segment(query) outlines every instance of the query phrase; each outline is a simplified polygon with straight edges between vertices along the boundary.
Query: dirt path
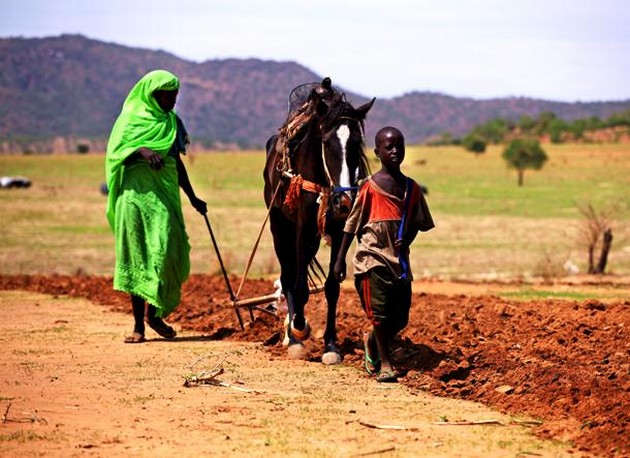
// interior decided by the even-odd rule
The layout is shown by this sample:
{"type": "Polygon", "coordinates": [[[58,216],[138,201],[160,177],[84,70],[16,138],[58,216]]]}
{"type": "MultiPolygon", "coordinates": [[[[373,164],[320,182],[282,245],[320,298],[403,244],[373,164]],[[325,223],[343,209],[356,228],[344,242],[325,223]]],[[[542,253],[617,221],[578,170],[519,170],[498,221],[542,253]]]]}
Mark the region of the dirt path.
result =
{"type": "Polygon", "coordinates": [[[564,443],[535,439],[529,426],[514,423],[524,417],[506,416],[477,403],[436,397],[403,385],[380,385],[367,378],[354,362],[329,368],[316,362],[296,362],[277,357],[259,343],[210,340],[207,334],[183,330],[175,341],[151,340],[143,345],[124,345],[121,339],[130,326],[130,317],[83,299],[3,289],[0,294],[3,319],[0,323],[0,409],[4,416],[0,428],[0,456],[358,456],[373,454],[380,456],[483,457],[543,456],[547,457],[582,456],[564,443]],[[183,387],[184,375],[219,367],[226,371],[218,378],[232,386],[183,387]],[[496,421],[502,424],[454,426],[455,421],[496,421]],[[372,428],[368,425],[390,425],[401,429],[372,428]],[[448,421],[452,426],[435,424],[448,421]]]}

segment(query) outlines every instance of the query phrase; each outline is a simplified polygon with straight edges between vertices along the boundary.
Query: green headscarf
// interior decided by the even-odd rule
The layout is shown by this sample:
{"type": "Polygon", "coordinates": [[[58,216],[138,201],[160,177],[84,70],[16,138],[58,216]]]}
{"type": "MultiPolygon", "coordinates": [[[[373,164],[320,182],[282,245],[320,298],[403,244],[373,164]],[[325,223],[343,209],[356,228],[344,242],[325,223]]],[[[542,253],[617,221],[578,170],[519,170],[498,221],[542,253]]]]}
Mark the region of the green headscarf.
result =
{"type": "Polygon", "coordinates": [[[131,90],[124,103],[121,112],[114,125],[107,145],[106,164],[106,178],[109,192],[108,197],[107,216],[110,226],[114,228],[114,217],[115,203],[120,191],[120,183],[125,160],[141,147],[146,147],[162,155],[166,156],[176,137],[177,131],[176,113],[172,110],[168,112],[162,110],[153,96],[155,90],[179,90],[179,79],[171,73],[165,70],[155,70],[148,73],[139,80],[131,90]]]}

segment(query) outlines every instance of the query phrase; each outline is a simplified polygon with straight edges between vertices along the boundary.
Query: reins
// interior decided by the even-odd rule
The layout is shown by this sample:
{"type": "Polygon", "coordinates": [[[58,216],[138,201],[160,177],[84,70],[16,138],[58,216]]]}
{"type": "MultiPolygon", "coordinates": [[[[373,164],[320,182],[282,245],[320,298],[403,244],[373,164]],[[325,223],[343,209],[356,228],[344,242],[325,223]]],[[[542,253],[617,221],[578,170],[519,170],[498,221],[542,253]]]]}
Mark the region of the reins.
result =
{"type": "Polygon", "coordinates": [[[238,288],[235,297],[238,298],[248,273],[251,266],[265,227],[269,218],[272,207],[281,185],[282,181],[279,180],[270,202],[271,202],[259,232],[247,263],[238,288]]]}

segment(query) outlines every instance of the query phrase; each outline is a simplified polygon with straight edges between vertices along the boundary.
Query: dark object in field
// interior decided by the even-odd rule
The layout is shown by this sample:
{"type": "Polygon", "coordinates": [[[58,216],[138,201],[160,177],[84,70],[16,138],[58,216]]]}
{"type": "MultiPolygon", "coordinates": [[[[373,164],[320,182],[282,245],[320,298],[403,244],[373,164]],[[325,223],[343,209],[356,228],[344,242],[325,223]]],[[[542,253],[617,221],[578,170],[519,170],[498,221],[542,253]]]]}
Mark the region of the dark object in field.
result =
{"type": "Polygon", "coordinates": [[[100,191],[102,195],[108,195],[109,190],[108,189],[107,182],[106,184],[105,182],[100,185],[100,191]]]}
{"type": "Polygon", "coordinates": [[[0,177],[0,188],[27,188],[31,186],[31,181],[25,177],[21,176],[13,176],[15,177],[8,176],[0,177]]]}

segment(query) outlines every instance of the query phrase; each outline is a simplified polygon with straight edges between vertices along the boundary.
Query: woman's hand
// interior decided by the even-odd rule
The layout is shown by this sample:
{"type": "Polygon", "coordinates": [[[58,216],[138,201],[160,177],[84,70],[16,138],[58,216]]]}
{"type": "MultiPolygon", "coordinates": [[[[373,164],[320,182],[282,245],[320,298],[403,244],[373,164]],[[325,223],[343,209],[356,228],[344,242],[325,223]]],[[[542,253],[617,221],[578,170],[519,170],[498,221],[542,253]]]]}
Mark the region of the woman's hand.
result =
{"type": "Polygon", "coordinates": [[[193,198],[190,198],[191,205],[195,208],[197,212],[203,215],[207,214],[207,203],[201,199],[200,199],[195,196],[191,197],[193,198]]]}
{"type": "Polygon", "coordinates": [[[164,160],[162,156],[150,149],[142,147],[137,150],[137,153],[145,160],[146,160],[150,167],[155,170],[160,170],[164,165],[164,160]]]}

